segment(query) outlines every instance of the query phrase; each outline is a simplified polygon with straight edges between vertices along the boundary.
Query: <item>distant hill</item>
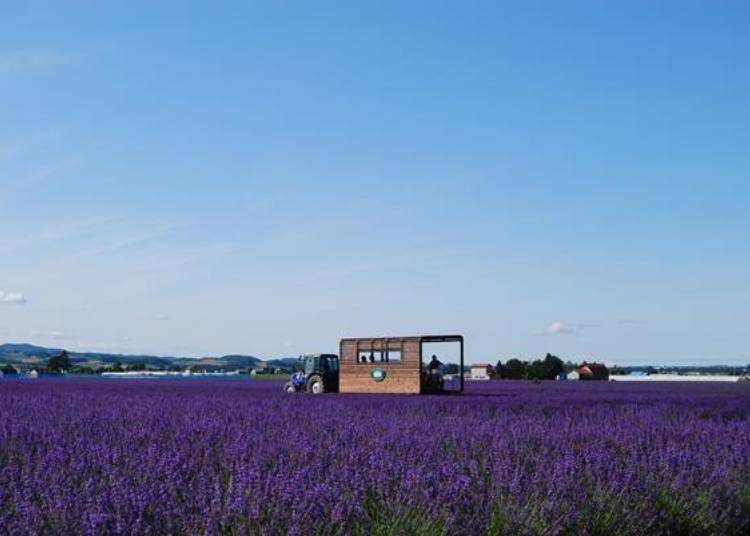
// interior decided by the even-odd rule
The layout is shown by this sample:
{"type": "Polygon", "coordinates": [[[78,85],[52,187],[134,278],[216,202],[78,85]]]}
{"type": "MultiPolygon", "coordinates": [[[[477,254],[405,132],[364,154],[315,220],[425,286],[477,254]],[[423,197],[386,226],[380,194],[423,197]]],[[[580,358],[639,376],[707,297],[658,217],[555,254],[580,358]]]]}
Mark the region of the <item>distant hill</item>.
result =
{"type": "Polygon", "coordinates": [[[0,356],[4,357],[5,356],[51,356],[59,354],[62,350],[55,348],[48,348],[22,343],[18,344],[14,343],[8,343],[0,345],[0,356]]]}
{"type": "Polygon", "coordinates": [[[300,363],[299,358],[296,357],[292,358],[278,358],[269,360],[266,362],[268,366],[274,367],[287,368],[291,368],[300,363]]]}
{"type": "MultiPolygon", "coordinates": [[[[283,364],[290,360],[286,358],[266,363],[257,357],[242,355],[231,355],[216,357],[193,358],[145,355],[129,355],[92,352],[82,352],[68,351],[69,357],[72,363],[79,366],[100,367],[119,363],[123,365],[142,365],[152,368],[189,367],[204,368],[212,370],[230,370],[254,368],[261,368],[265,366],[288,366],[283,364]]],[[[62,352],[62,348],[49,348],[28,344],[9,343],[0,345],[0,364],[8,364],[32,366],[44,364],[50,358],[62,352]]]]}
{"type": "Polygon", "coordinates": [[[240,355],[226,355],[228,356],[216,357],[190,358],[172,358],[172,364],[182,367],[192,367],[196,366],[217,367],[225,369],[237,369],[258,368],[263,366],[263,361],[257,357],[240,355]]]}

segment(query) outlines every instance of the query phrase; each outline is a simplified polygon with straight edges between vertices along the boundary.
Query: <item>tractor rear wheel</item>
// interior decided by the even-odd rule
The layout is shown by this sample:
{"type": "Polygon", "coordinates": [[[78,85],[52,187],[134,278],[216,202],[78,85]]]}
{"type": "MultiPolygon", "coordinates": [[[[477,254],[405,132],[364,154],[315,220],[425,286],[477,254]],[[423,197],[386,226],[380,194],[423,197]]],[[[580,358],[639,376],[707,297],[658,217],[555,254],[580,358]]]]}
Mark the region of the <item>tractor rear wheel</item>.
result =
{"type": "Polygon", "coordinates": [[[285,383],[283,387],[283,391],[286,393],[296,393],[297,389],[294,384],[290,381],[285,383]]]}
{"type": "Polygon", "coordinates": [[[322,377],[318,375],[312,375],[307,382],[307,389],[309,393],[316,394],[322,394],[326,391],[324,382],[322,377]]]}

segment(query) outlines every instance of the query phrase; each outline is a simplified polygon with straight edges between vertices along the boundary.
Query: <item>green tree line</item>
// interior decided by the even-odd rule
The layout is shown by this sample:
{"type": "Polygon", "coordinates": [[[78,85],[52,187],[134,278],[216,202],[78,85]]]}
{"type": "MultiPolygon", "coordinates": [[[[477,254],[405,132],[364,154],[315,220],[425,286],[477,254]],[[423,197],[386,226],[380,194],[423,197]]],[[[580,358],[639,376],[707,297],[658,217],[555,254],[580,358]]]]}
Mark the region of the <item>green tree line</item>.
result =
{"type": "Polygon", "coordinates": [[[557,356],[547,353],[544,358],[532,361],[525,361],[515,358],[507,360],[505,363],[498,361],[495,368],[496,374],[494,379],[516,379],[539,380],[552,380],[556,378],[558,374],[573,370],[577,365],[570,362],[565,362],[557,356]]]}

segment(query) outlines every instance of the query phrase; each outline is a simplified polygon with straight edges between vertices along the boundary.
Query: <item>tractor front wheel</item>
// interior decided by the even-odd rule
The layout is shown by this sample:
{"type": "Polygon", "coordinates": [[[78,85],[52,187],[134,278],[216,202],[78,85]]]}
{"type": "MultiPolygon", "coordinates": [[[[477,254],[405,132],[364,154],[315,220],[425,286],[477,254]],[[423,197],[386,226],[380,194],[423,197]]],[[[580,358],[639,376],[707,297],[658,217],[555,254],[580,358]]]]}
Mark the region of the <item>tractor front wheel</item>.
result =
{"type": "Polygon", "coordinates": [[[307,389],[309,393],[316,394],[322,394],[326,391],[324,383],[322,377],[318,375],[312,375],[308,380],[307,385],[307,389]]]}
{"type": "Polygon", "coordinates": [[[290,381],[285,383],[283,387],[283,391],[286,393],[296,393],[297,389],[294,384],[290,381]]]}

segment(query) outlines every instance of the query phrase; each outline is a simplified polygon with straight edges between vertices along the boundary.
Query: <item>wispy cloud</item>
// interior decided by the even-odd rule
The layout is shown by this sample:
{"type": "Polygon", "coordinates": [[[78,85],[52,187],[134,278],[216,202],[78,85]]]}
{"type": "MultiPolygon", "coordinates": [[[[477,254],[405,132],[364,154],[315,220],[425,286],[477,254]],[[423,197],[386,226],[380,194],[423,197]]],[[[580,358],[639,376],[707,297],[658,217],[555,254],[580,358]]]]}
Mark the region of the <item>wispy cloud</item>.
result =
{"type": "Polygon", "coordinates": [[[27,185],[41,182],[63,171],[79,166],[83,160],[79,157],[68,157],[63,159],[49,163],[35,170],[20,180],[21,184],[27,185]]]}
{"type": "MultiPolygon", "coordinates": [[[[68,156],[52,161],[48,162],[27,171],[20,173],[11,173],[6,170],[1,170],[3,175],[0,175],[0,186],[9,193],[13,193],[34,188],[38,188],[45,183],[54,179],[72,169],[79,167],[83,161],[82,157],[74,156],[68,156]]],[[[2,150],[0,147],[0,163],[3,159],[2,150]]],[[[7,201],[8,196],[2,200],[7,201]]]]}
{"type": "Polygon", "coordinates": [[[0,53],[0,74],[3,74],[22,71],[49,69],[70,64],[72,60],[71,56],[54,50],[44,49],[30,49],[24,50],[11,51],[0,53]]]}
{"type": "Polygon", "coordinates": [[[91,257],[118,252],[138,246],[142,246],[150,244],[157,243],[159,239],[163,239],[173,232],[188,227],[183,223],[166,223],[154,228],[137,230],[116,238],[103,244],[87,249],[79,251],[75,253],[75,257],[91,257]]]}
{"type": "Polygon", "coordinates": [[[0,304],[22,305],[26,303],[26,298],[22,293],[16,292],[4,291],[0,291],[0,304]]]}
{"type": "Polygon", "coordinates": [[[7,254],[12,254],[20,250],[57,244],[67,240],[100,234],[107,230],[107,225],[118,220],[113,216],[101,216],[76,219],[61,220],[46,224],[31,232],[23,235],[10,233],[6,234],[0,234],[0,256],[7,254]]]}
{"type": "Polygon", "coordinates": [[[0,162],[12,160],[37,147],[60,137],[60,133],[54,130],[46,130],[29,135],[12,139],[4,139],[0,140],[0,162]]]}
{"type": "Polygon", "coordinates": [[[121,220],[120,218],[109,215],[107,216],[97,216],[70,220],[60,221],[50,224],[44,225],[39,232],[35,235],[40,240],[57,240],[94,233],[105,229],[107,225],[121,220]]]}

